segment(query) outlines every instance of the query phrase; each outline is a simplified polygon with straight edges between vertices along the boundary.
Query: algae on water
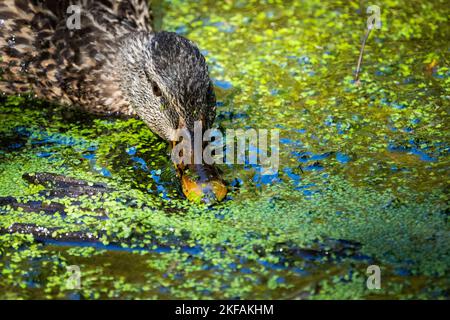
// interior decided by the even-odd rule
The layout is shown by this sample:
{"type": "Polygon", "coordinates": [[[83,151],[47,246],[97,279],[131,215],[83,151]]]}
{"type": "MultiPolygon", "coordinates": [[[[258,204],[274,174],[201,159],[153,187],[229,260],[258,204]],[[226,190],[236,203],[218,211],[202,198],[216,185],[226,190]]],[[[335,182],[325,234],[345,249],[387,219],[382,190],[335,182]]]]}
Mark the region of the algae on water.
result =
{"type": "Polygon", "coordinates": [[[4,231],[13,226],[20,231],[33,224],[49,232],[46,237],[4,232],[0,237],[0,298],[149,298],[230,298],[251,299],[296,298],[320,299],[411,298],[448,298],[450,254],[448,200],[450,73],[448,60],[450,31],[448,3],[437,0],[426,2],[399,0],[379,1],[383,28],[372,31],[366,47],[360,86],[356,86],[352,78],[367,20],[365,1],[206,1],[191,2],[168,0],[163,3],[163,28],[184,35],[198,44],[208,62],[218,98],[217,126],[224,128],[280,129],[280,169],[277,175],[263,176],[252,165],[221,166],[232,191],[227,201],[210,208],[182,200],[168,155],[167,146],[138,119],[101,118],[77,113],[25,97],[2,97],[0,108],[0,227],[4,231]],[[56,197],[52,186],[27,183],[21,176],[36,172],[48,172],[108,185],[111,191],[90,196],[56,197]],[[379,291],[366,288],[367,266],[376,264],[382,269],[382,286],[379,291]],[[67,281],[71,264],[81,269],[81,287],[76,290],[67,281]],[[58,240],[68,235],[82,235],[81,240],[66,242],[58,240]],[[63,212],[50,212],[53,201],[63,206],[63,212]],[[42,206],[41,213],[27,210],[30,204],[42,206]],[[8,196],[17,199],[17,203],[6,202],[8,196]]]}

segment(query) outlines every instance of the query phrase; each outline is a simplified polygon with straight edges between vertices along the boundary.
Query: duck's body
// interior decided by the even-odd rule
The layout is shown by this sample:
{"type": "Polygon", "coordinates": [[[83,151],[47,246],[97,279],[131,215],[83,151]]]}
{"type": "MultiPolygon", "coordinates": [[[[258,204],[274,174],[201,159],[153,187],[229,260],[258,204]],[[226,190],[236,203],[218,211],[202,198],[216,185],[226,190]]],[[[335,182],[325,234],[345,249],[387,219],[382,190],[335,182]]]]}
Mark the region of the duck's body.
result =
{"type": "Polygon", "coordinates": [[[0,5],[0,91],[7,94],[32,93],[41,98],[69,106],[75,106],[91,113],[136,115],[146,122],[153,131],[168,141],[177,141],[176,132],[178,128],[193,131],[195,121],[201,121],[205,130],[211,126],[215,117],[215,96],[204,57],[192,42],[175,34],[166,32],[153,32],[152,27],[152,17],[146,0],[1,0],[0,5]]]}
{"type": "Polygon", "coordinates": [[[126,100],[121,90],[116,70],[119,39],[127,35],[140,31],[149,33],[152,31],[150,14],[145,0],[121,1],[80,1],[80,29],[69,29],[68,25],[76,20],[68,21],[73,13],[67,13],[69,6],[79,2],[66,0],[40,1],[16,0],[2,0],[0,4],[0,41],[1,67],[3,71],[0,90],[8,94],[32,92],[40,98],[71,106],[76,106],[93,113],[112,113],[134,114],[134,110],[126,100]]]}

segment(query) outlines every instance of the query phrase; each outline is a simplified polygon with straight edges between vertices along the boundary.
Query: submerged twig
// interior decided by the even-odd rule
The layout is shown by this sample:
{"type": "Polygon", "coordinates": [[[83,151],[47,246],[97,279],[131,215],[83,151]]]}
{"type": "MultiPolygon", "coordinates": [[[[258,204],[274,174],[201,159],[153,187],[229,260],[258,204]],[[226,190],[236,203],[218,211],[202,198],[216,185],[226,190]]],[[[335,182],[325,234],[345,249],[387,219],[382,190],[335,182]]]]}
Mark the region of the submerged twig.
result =
{"type": "Polygon", "coordinates": [[[363,39],[360,51],[360,54],[358,59],[357,66],[355,74],[355,80],[358,84],[359,82],[359,78],[361,70],[361,66],[362,64],[364,51],[366,43],[372,29],[373,28],[367,28],[366,31],[365,35],[363,39]]]}
{"type": "Polygon", "coordinates": [[[372,29],[373,28],[367,28],[366,31],[365,35],[363,39],[358,60],[357,65],[355,76],[355,83],[358,84],[360,83],[359,79],[361,68],[362,63],[363,59],[363,55],[366,43],[372,29]]]}

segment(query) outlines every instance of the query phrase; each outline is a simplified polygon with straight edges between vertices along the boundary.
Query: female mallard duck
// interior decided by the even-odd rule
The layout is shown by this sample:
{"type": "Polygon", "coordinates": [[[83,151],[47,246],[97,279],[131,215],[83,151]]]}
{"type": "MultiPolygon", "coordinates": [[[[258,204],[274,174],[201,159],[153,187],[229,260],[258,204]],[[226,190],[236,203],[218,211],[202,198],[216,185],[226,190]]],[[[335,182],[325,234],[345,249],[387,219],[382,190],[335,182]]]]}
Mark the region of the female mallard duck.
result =
{"type": "MultiPolygon", "coordinates": [[[[177,139],[175,135],[177,129],[186,129],[193,133],[194,121],[202,121],[204,130],[212,126],[215,116],[215,96],[205,60],[197,47],[190,41],[174,33],[152,31],[152,17],[146,0],[1,0],[0,5],[0,63],[1,69],[0,90],[7,94],[13,94],[31,92],[40,98],[71,106],[77,106],[91,113],[137,115],[158,135],[174,144],[177,139]]],[[[214,168],[206,165],[181,165],[177,166],[184,192],[189,198],[222,200],[226,194],[226,187],[214,168]],[[193,169],[198,173],[196,182],[183,173],[186,168],[193,169]]]]}

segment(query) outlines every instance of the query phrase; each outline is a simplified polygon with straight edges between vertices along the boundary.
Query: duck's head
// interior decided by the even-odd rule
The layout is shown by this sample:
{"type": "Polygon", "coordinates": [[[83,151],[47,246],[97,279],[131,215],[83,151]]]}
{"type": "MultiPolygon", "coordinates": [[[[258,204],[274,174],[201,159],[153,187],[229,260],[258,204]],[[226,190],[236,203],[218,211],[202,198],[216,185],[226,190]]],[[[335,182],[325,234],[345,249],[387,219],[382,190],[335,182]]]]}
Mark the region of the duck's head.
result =
{"type": "MultiPolygon", "coordinates": [[[[180,138],[178,129],[190,131],[193,140],[194,125],[195,121],[201,121],[203,130],[210,128],[214,122],[216,110],[216,101],[212,82],[208,73],[208,68],[204,57],[194,43],[179,35],[169,32],[160,32],[156,33],[137,33],[124,38],[120,41],[119,52],[119,75],[122,91],[139,116],[154,132],[174,145],[180,138]]],[[[226,186],[214,167],[203,164],[199,165],[177,164],[176,167],[181,179],[184,194],[191,200],[201,200],[206,202],[221,201],[225,196],[227,192],[226,186]]]]}

